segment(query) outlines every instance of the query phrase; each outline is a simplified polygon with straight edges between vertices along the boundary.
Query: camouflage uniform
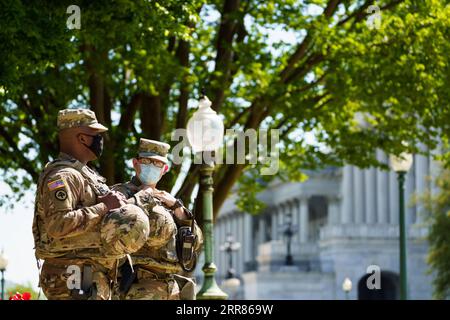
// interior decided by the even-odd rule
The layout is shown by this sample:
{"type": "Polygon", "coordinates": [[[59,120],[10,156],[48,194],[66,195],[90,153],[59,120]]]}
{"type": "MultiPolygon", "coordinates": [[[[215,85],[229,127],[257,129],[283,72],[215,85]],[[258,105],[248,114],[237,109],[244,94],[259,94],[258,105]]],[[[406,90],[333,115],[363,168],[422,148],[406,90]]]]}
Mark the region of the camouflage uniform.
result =
{"type": "MultiPolygon", "coordinates": [[[[105,179],[88,167],[65,153],[61,153],[56,160],[47,164],[41,174],[37,185],[33,231],[36,258],[45,260],[40,273],[40,285],[48,299],[73,299],[73,291],[68,288],[67,280],[71,274],[67,270],[69,266],[79,266],[84,275],[87,265],[92,272],[92,282],[96,294],[92,294],[91,299],[109,299],[111,295],[111,285],[116,276],[118,259],[139,249],[148,238],[149,227],[148,218],[138,206],[130,204],[109,212],[105,204],[97,202],[97,196],[108,193],[109,189],[104,183],[105,179]],[[116,243],[126,244],[126,249],[116,243]]],[[[90,126],[105,131],[104,127],[97,123],[93,112],[85,109],[63,111],[58,116],[58,125],[59,129],[81,126],[90,126]]],[[[136,195],[136,203],[142,206],[148,202],[149,194],[141,193],[136,195]]]]}
{"type": "MultiPolygon", "coordinates": [[[[133,266],[137,273],[137,277],[130,289],[121,299],[148,300],[164,300],[195,299],[195,283],[191,273],[185,272],[179,263],[176,250],[176,236],[178,226],[188,226],[192,223],[191,219],[182,220],[177,218],[169,208],[157,198],[153,197],[147,204],[145,210],[150,220],[150,232],[148,240],[142,248],[135,253],[131,255],[133,266]]],[[[139,156],[150,156],[163,161],[168,150],[168,145],[145,139],[141,139],[139,156]],[[163,156],[155,155],[151,152],[143,152],[155,147],[159,147],[163,144],[163,149],[156,150],[156,154],[163,154],[163,156]]],[[[130,199],[140,192],[141,182],[135,175],[130,182],[114,185],[112,189],[120,192],[130,199]]],[[[194,231],[198,238],[194,250],[198,255],[203,241],[201,230],[195,222],[194,231]]]]}

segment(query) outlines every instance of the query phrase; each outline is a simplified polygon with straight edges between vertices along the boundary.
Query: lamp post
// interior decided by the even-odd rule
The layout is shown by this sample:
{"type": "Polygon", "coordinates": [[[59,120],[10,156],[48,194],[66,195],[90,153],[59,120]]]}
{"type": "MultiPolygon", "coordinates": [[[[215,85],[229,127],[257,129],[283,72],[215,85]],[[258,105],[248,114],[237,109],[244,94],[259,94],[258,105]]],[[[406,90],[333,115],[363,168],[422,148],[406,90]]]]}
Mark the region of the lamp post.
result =
{"type": "MultiPolygon", "coordinates": [[[[196,297],[198,300],[227,299],[227,294],[222,291],[218,286],[215,279],[215,273],[217,268],[213,261],[213,187],[213,180],[212,176],[214,169],[214,162],[210,157],[206,157],[210,159],[202,161],[200,170],[199,193],[202,197],[202,207],[204,238],[204,243],[205,263],[202,269],[204,273],[204,280],[201,288],[196,297]]],[[[199,102],[199,108],[189,120],[187,124],[187,137],[194,153],[201,152],[202,157],[207,155],[206,152],[213,152],[219,148],[223,141],[224,131],[223,121],[211,107],[211,101],[203,94],[199,102]]]]}
{"type": "Polygon", "coordinates": [[[407,300],[408,295],[407,290],[407,270],[406,237],[405,214],[405,204],[404,200],[405,186],[404,187],[406,173],[408,172],[411,167],[413,162],[413,158],[412,154],[404,153],[400,154],[400,156],[390,155],[390,165],[393,170],[397,173],[399,189],[399,225],[400,267],[400,300],[407,300]]]}
{"type": "Polygon", "coordinates": [[[342,288],[345,293],[346,299],[347,300],[349,300],[349,292],[351,291],[352,287],[352,282],[347,276],[342,283],[342,288]]]}
{"type": "Polygon", "coordinates": [[[287,249],[286,262],[285,262],[287,266],[291,266],[295,264],[294,263],[291,251],[291,246],[292,238],[296,232],[297,230],[296,231],[297,226],[292,225],[292,218],[293,217],[289,216],[290,218],[288,222],[283,226],[283,234],[287,239],[287,249]]]}
{"type": "Polygon", "coordinates": [[[233,267],[232,258],[232,253],[240,249],[241,245],[239,242],[234,241],[233,237],[231,233],[228,233],[226,239],[225,244],[221,245],[220,250],[225,252],[228,256],[229,267],[227,273],[226,279],[228,279],[235,278],[236,274],[236,273],[233,267]]]}
{"type": "Polygon", "coordinates": [[[1,280],[1,299],[4,300],[5,290],[5,282],[4,273],[7,267],[8,263],[7,257],[4,255],[3,250],[2,250],[0,254],[0,262],[1,280]]]}

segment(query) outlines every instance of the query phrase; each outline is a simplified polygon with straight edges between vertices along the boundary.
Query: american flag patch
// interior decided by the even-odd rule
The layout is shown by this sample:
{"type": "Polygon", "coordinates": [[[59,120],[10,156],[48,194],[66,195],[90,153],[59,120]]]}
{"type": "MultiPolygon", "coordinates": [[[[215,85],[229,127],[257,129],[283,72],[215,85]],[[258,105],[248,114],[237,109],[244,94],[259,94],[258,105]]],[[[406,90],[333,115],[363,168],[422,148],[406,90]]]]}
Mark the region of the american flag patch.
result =
{"type": "Polygon", "coordinates": [[[57,179],[59,180],[52,181],[48,183],[48,187],[50,191],[52,191],[59,188],[65,187],[65,184],[63,180],[61,179],[57,179]]]}

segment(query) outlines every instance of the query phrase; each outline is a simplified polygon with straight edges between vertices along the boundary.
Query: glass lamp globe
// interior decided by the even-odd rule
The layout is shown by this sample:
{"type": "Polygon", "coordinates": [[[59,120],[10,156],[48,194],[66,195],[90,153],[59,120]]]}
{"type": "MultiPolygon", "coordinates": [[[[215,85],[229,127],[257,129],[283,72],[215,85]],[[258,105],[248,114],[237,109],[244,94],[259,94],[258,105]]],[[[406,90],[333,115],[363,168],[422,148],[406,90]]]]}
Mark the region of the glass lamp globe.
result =
{"type": "Polygon", "coordinates": [[[6,270],[8,264],[8,260],[6,256],[3,254],[3,250],[0,254],[0,270],[6,270]]]}
{"type": "Polygon", "coordinates": [[[343,282],[342,287],[343,291],[348,292],[350,292],[352,288],[352,284],[351,280],[347,277],[343,282]]]}
{"type": "Polygon", "coordinates": [[[212,102],[204,95],[199,102],[199,108],[189,120],[187,124],[187,138],[194,152],[209,151],[214,151],[218,149],[223,142],[224,132],[224,125],[222,120],[211,107],[212,102]]]}
{"type": "Polygon", "coordinates": [[[411,168],[413,161],[413,155],[405,152],[400,154],[400,156],[390,155],[390,165],[392,169],[396,172],[407,172],[411,168]]]}

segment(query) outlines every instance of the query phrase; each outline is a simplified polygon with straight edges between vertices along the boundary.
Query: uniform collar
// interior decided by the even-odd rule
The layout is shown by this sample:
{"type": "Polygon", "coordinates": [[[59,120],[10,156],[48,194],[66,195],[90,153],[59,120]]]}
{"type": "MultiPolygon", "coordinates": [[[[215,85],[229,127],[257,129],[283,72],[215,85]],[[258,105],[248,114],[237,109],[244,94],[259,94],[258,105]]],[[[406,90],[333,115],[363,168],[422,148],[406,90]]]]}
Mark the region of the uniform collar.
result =
{"type": "Polygon", "coordinates": [[[106,181],[106,178],[102,177],[97,171],[87,165],[86,165],[82,163],[78,160],[72,156],[66,153],[62,152],[60,152],[58,156],[58,159],[62,160],[69,161],[76,163],[76,164],[80,171],[81,170],[89,170],[87,171],[91,174],[95,174],[97,176],[97,180],[103,183],[107,182],[106,181]]]}
{"type": "Polygon", "coordinates": [[[141,182],[136,175],[134,176],[133,176],[130,182],[136,186],[139,187],[143,184],[141,182]]]}
{"type": "Polygon", "coordinates": [[[58,156],[58,159],[64,160],[75,161],[79,161],[70,155],[66,153],[62,152],[60,152],[58,156]]]}

